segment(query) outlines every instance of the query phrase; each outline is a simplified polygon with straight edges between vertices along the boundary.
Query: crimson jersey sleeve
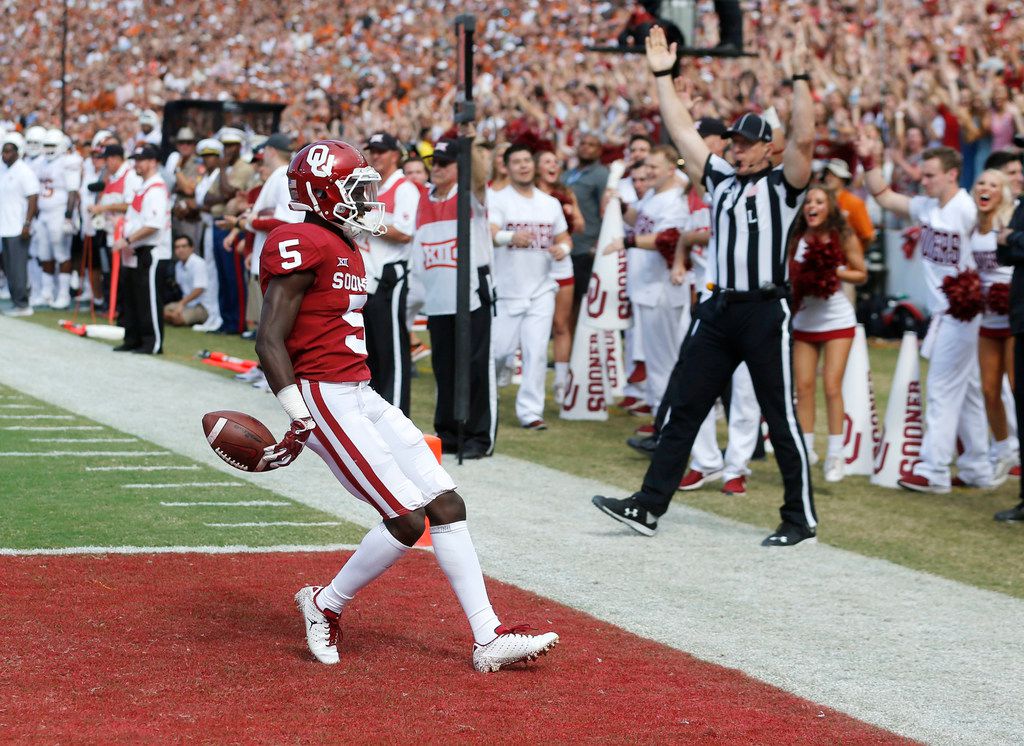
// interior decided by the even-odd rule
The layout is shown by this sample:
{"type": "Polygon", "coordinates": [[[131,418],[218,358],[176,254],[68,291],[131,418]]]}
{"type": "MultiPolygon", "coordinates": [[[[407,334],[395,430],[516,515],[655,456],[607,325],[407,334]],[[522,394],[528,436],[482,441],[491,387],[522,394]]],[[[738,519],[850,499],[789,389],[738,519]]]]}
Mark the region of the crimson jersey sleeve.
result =
{"type": "Polygon", "coordinates": [[[283,225],[274,229],[268,236],[260,261],[260,282],[264,293],[271,278],[306,271],[315,271],[323,262],[324,254],[320,229],[305,223],[283,225]]]}

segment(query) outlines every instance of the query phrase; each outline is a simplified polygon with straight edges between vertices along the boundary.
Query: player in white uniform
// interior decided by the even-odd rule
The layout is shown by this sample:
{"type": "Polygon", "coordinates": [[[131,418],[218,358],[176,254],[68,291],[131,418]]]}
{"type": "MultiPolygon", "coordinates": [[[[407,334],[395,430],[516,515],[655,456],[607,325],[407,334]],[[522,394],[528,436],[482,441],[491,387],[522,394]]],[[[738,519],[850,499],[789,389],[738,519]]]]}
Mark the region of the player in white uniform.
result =
{"type": "Polygon", "coordinates": [[[43,270],[41,281],[41,300],[55,309],[67,309],[70,305],[72,218],[76,207],[81,180],[80,161],[65,152],[65,136],[60,130],[52,129],[46,132],[43,142],[43,156],[38,161],[36,172],[40,181],[39,214],[36,223],[36,256],[43,270]]]}
{"type": "Polygon", "coordinates": [[[865,162],[865,184],[881,207],[922,226],[917,248],[929,293],[928,308],[933,318],[921,352],[930,362],[926,387],[925,431],[920,460],[898,482],[904,488],[921,492],[948,493],[951,487],[950,465],[956,453],[958,437],[964,449],[957,461],[959,479],[965,484],[982,487],[993,486],[1006,478],[1006,473],[994,473],[988,457],[988,430],[981,391],[977,349],[980,318],[962,322],[947,314],[948,301],[941,289],[943,279],[975,267],[968,245],[977,221],[977,209],[969,194],[958,186],[961,164],[960,154],[950,148],[932,148],[922,153],[921,182],[926,194],[911,198],[891,191],[875,161],[881,152],[881,142],[863,133],[856,144],[859,155],[865,162]]]}
{"type": "Polygon", "coordinates": [[[828,483],[841,481],[845,472],[843,441],[845,413],[842,391],[842,383],[856,328],[856,313],[840,282],[859,284],[868,279],[861,244],[846,222],[834,193],[821,187],[815,187],[809,190],[793,229],[790,247],[792,261],[796,266],[791,272],[795,290],[799,292],[799,272],[811,252],[824,250],[829,244],[845,255],[845,261],[834,271],[839,280],[833,293],[825,298],[809,295],[798,299],[799,305],[793,319],[793,365],[797,397],[797,413],[809,454],[813,452],[816,384],[819,356],[824,358],[823,376],[827,411],[828,443],[823,475],[828,483]]]}
{"type": "MultiPolygon", "coordinates": [[[[31,290],[29,305],[32,307],[48,305],[51,299],[45,298],[42,291],[42,269],[38,260],[39,222],[37,218],[33,222],[29,250],[29,259],[27,268],[29,283],[31,290]]],[[[23,162],[30,167],[38,180],[40,169],[44,162],[43,149],[43,142],[47,131],[45,127],[35,125],[25,129],[25,143],[22,158],[23,162]]]]}
{"type": "Polygon", "coordinates": [[[494,243],[494,272],[497,296],[493,336],[496,367],[503,367],[518,348],[523,352],[522,380],[516,399],[516,415],[523,427],[536,430],[546,429],[543,416],[548,341],[552,326],[557,278],[572,277],[571,242],[563,210],[558,200],[540,191],[534,186],[535,167],[531,149],[518,143],[505,150],[504,161],[509,173],[510,184],[489,196],[488,209],[494,243]]]}
{"type": "MultiPolygon", "coordinates": [[[[993,441],[990,454],[997,474],[1016,465],[1019,460],[1019,444],[1011,429],[1006,406],[1002,398],[1004,377],[1009,375],[1011,390],[1013,385],[1013,340],[1010,330],[1008,313],[991,309],[992,300],[987,300],[980,324],[978,347],[982,389],[988,421],[993,441]]],[[[1013,271],[1012,267],[998,264],[996,253],[998,231],[1007,226],[1012,215],[1014,203],[1009,179],[1003,172],[989,169],[983,172],[974,185],[973,194],[978,210],[978,224],[971,236],[971,251],[982,281],[982,291],[987,299],[994,299],[1000,290],[1007,300],[1013,271]]]]}

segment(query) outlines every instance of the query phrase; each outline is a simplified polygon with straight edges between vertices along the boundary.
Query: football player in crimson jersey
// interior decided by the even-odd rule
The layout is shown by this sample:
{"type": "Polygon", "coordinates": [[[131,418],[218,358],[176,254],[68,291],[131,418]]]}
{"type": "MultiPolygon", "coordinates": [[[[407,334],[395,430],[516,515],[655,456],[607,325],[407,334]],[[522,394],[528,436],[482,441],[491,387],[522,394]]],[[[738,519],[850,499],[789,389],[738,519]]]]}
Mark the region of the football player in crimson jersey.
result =
{"type": "Polygon", "coordinates": [[[499,621],[488,598],[479,561],[467,528],[465,505],[448,473],[438,464],[421,433],[403,413],[371,389],[361,310],[366,300],[366,275],[361,254],[350,236],[360,231],[379,232],[382,226],[383,205],[375,199],[380,176],[356,149],[339,140],[322,140],[306,146],[295,155],[287,171],[292,209],[305,212],[304,223],[279,226],[269,234],[261,259],[260,278],[265,298],[255,347],[269,384],[293,422],[281,442],[266,449],[263,468],[272,469],[290,464],[306,444],[319,455],[349,492],[380,512],[383,521],[370,531],[330,584],[304,587],[294,597],[304,620],[309,649],[321,663],[339,662],[340,614],[357,592],[387,569],[418,541],[428,516],[434,553],[466,614],[474,635],[473,666],[480,671],[494,671],[512,663],[534,659],[558,643],[557,634],[528,635],[526,625],[506,626],[499,621]]]}

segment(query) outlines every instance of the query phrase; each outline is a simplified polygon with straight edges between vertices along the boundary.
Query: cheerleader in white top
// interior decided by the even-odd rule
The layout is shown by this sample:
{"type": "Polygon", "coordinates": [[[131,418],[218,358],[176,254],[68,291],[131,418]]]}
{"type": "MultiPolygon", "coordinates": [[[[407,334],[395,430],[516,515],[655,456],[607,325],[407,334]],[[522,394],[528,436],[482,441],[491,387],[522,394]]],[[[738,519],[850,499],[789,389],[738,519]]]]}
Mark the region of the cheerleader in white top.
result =
{"type": "Polygon", "coordinates": [[[849,227],[832,191],[815,186],[808,193],[794,226],[790,243],[790,275],[793,288],[795,314],[793,318],[793,365],[797,395],[797,412],[809,454],[813,453],[814,441],[816,374],[820,355],[824,357],[823,373],[829,436],[824,472],[826,482],[837,482],[843,478],[845,464],[843,454],[844,408],[842,396],[842,381],[855,334],[856,320],[854,308],[842,289],[841,281],[860,285],[867,279],[862,247],[849,227]]]}
{"type": "Polygon", "coordinates": [[[1002,396],[1004,376],[1009,376],[1011,388],[1014,382],[1013,341],[1009,325],[1009,285],[1013,271],[1012,267],[999,265],[996,258],[997,233],[1008,224],[1015,207],[1009,181],[1001,171],[991,169],[983,172],[978,178],[973,189],[973,196],[978,209],[977,225],[970,238],[970,248],[981,279],[985,305],[980,326],[978,351],[982,390],[987,417],[993,440],[991,451],[996,473],[1000,474],[1017,463],[1017,444],[1011,430],[1002,396]]]}

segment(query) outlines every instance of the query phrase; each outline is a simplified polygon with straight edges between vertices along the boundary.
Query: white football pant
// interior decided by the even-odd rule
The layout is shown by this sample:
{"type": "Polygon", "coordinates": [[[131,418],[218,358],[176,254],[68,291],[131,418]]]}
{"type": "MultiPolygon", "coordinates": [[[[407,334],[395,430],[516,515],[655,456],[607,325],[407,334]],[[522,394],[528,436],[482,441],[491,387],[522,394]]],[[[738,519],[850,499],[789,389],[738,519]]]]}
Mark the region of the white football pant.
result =
{"type": "Polygon", "coordinates": [[[681,345],[690,323],[690,313],[689,304],[682,306],[659,305],[654,307],[635,304],[633,309],[637,314],[637,321],[642,335],[647,376],[644,399],[656,413],[664,395],[671,373],[679,357],[681,345]]]}
{"type": "Polygon", "coordinates": [[[522,378],[516,397],[515,412],[519,421],[524,426],[543,419],[548,343],[550,337],[555,305],[555,293],[553,289],[531,300],[497,300],[492,334],[495,365],[499,369],[505,366],[518,347],[522,352],[522,378]]]}

